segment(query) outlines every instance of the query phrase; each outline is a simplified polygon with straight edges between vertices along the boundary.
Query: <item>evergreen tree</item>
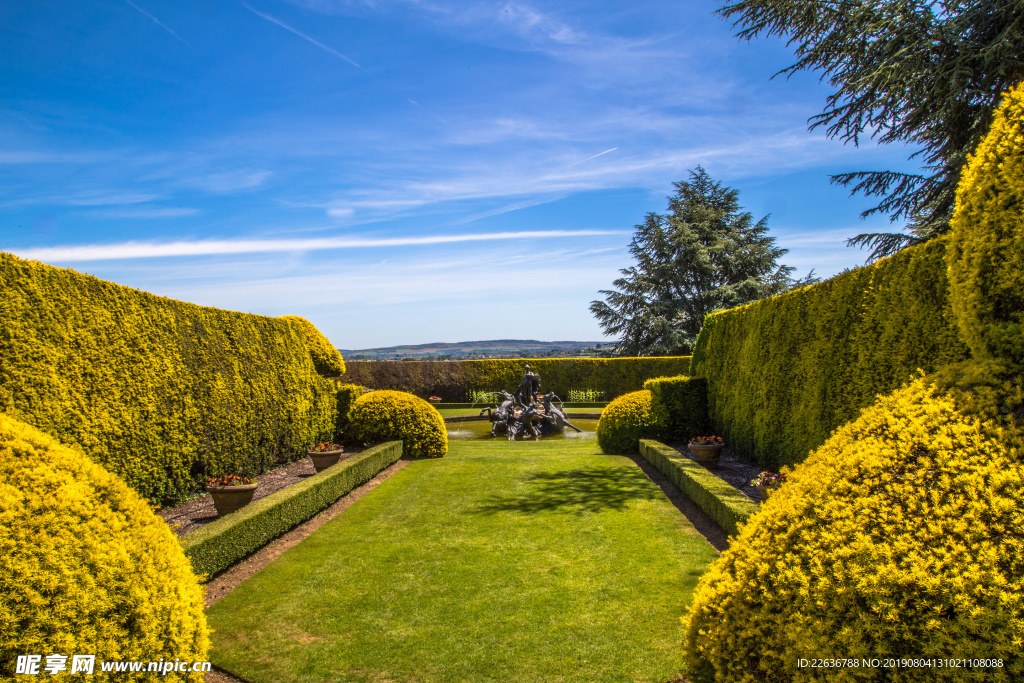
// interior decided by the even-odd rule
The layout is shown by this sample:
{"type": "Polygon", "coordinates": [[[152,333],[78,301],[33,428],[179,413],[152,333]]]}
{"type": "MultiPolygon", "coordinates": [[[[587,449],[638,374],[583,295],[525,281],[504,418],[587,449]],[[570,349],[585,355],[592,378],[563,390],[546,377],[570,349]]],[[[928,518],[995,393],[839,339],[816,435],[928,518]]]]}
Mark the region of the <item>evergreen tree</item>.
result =
{"type": "Polygon", "coordinates": [[[668,198],[669,214],[648,213],[645,222],[637,227],[629,249],[637,265],[620,271],[624,277],[614,280],[615,290],[600,290],[607,300],[591,302],[590,309],[607,334],[620,336],[615,351],[618,355],[652,356],[688,354],[708,312],[740,305],[818,280],[812,274],[796,282],[789,277],[794,268],[776,263],[788,250],[775,247],[775,239],[767,235],[767,215],[755,224],[750,213],[739,211],[738,192],[713,181],[699,165],[688,181],[673,183],[677,193],[668,198]]]}
{"type": "Polygon", "coordinates": [[[762,34],[786,37],[800,61],[777,73],[788,75],[800,70],[819,70],[837,90],[828,97],[824,111],[810,119],[810,129],[825,125],[828,135],[856,144],[864,134],[883,144],[897,142],[920,148],[909,157],[923,160],[923,173],[855,172],[832,176],[832,182],[869,196],[883,197],[878,205],[861,214],[886,213],[892,221],[907,219],[907,232],[861,234],[847,241],[850,246],[871,247],[871,260],[947,232],[962,167],[990,126],[994,110],[1006,90],[1024,78],[1024,2],[1020,0],[742,0],[718,9],[720,16],[738,17],[733,25],[743,27],[737,36],[748,40],[762,34]]]}

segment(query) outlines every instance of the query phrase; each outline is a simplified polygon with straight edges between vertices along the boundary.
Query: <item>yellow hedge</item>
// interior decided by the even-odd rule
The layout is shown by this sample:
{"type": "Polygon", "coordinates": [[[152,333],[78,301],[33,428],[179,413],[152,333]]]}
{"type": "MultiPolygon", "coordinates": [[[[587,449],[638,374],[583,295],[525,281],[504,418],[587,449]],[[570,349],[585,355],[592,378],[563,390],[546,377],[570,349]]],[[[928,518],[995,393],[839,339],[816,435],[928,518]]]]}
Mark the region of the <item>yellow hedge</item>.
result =
{"type": "Polygon", "coordinates": [[[339,377],[345,373],[345,364],[340,352],[311,322],[299,316],[289,315],[280,317],[298,326],[304,336],[308,348],[312,357],[315,369],[320,374],[327,377],[339,377]]]}
{"type": "Polygon", "coordinates": [[[362,441],[377,442],[398,439],[403,440],[403,454],[412,457],[440,458],[447,454],[448,446],[447,432],[443,419],[436,409],[424,400],[406,392],[381,390],[364,394],[355,401],[350,414],[351,428],[355,438],[362,441]]]}
{"type": "Polygon", "coordinates": [[[651,390],[640,390],[621,396],[608,404],[602,412],[597,429],[598,445],[604,453],[615,454],[634,454],[639,452],[639,439],[663,440],[667,427],[667,415],[663,406],[655,401],[651,390]]]}
{"type": "Polygon", "coordinates": [[[82,450],[148,499],[163,504],[175,504],[202,487],[205,474],[257,474],[279,463],[303,457],[307,444],[330,438],[334,427],[336,397],[333,383],[316,373],[305,333],[290,321],[199,306],[160,297],[75,272],[0,254],[0,409],[82,450]]]}
{"type": "MultiPolygon", "coordinates": [[[[13,679],[17,655],[36,654],[66,654],[69,672],[73,654],[96,654],[95,674],[89,680],[103,681],[124,680],[124,674],[105,674],[98,671],[101,660],[206,660],[209,644],[201,587],[175,537],[148,504],[119,479],[81,454],[35,429],[0,413],[0,678],[13,679]]],[[[174,674],[164,677],[150,675],[136,680],[184,680],[174,674]]],[[[186,680],[202,681],[201,673],[186,680]]]]}
{"type": "Polygon", "coordinates": [[[690,374],[708,381],[708,410],[712,432],[723,436],[733,451],[756,460],[769,469],[800,462],[827,439],[834,429],[852,420],[880,394],[888,393],[907,383],[919,368],[929,372],[967,358],[969,350],[961,339],[949,299],[944,256],[946,243],[941,238],[813,285],[709,316],[696,342],[690,374]]]}
{"type": "Polygon", "coordinates": [[[688,374],[690,356],[650,358],[580,358],[498,359],[455,361],[349,361],[343,380],[373,388],[407,391],[423,397],[438,396],[447,401],[465,401],[469,391],[495,391],[504,389],[510,392],[521,383],[526,365],[531,365],[531,371],[540,375],[544,392],[554,392],[566,400],[570,389],[600,391],[609,400],[629,392],[641,389],[645,380],[655,377],[688,374]]]}
{"type": "Polygon", "coordinates": [[[815,670],[797,667],[799,658],[1001,658],[1004,667],[970,671],[963,668],[892,668],[887,681],[1010,681],[1024,678],[1024,505],[1024,469],[1019,458],[1007,451],[995,426],[964,415],[951,398],[920,379],[879,401],[854,422],[843,427],[790,474],[786,484],[765,503],[699,583],[689,614],[686,647],[690,679],[694,681],[760,682],[818,680],[880,680],[877,668],[815,670]]]}
{"type": "Polygon", "coordinates": [[[995,114],[991,128],[966,166],[957,191],[955,213],[952,221],[948,262],[952,304],[958,316],[961,333],[976,358],[995,358],[1018,364],[1024,363],[1024,83],[1009,91],[995,114]]]}

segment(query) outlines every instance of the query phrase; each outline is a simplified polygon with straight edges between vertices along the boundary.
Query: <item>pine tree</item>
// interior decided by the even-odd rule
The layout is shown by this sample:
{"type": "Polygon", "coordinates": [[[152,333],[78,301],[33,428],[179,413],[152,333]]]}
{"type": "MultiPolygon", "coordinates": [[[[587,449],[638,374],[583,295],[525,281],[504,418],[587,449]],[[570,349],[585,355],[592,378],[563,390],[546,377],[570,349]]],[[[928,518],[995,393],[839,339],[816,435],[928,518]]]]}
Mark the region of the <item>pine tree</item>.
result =
{"type": "Polygon", "coordinates": [[[850,246],[871,247],[870,261],[948,231],[961,170],[989,127],[1003,92],[1024,78],[1024,2],[1018,0],[743,0],[718,9],[720,16],[737,18],[733,26],[742,27],[737,36],[749,40],[760,35],[786,37],[800,61],[777,73],[789,75],[801,70],[818,70],[837,91],[828,97],[823,112],[810,119],[810,129],[825,125],[829,136],[857,144],[864,135],[882,144],[900,143],[919,148],[909,158],[921,157],[923,173],[853,172],[832,176],[832,182],[868,196],[882,196],[880,203],[862,214],[886,213],[892,221],[907,220],[907,232],[861,234],[847,241],[850,246]]]}
{"type": "Polygon", "coordinates": [[[774,238],[767,235],[767,215],[755,224],[749,212],[740,212],[737,191],[714,181],[699,165],[687,181],[673,183],[677,193],[668,198],[669,214],[648,213],[644,223],[636,226],[629,250],[637,265],[620,271],[624,277],[614,280],[615,290],[600,290],[606,301],[592,301],[590,308],[606,334],[620,336],[615,351],[618,355],[652,356],[689,354],[706,315],[718,309],[733,307],[817,281],[812,274],[796,282],[789,277],[794,268],[776,263],[788,250],[776,247],[774,238]]]}

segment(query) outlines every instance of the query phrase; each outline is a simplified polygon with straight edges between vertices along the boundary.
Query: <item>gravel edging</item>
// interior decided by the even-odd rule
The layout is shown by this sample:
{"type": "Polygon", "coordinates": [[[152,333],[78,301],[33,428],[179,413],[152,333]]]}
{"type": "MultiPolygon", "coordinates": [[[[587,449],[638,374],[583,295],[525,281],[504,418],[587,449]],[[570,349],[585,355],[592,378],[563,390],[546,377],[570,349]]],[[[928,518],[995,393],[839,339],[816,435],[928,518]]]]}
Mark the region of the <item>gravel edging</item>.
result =
{"type": "MultiPolygon", "coordinates": [[[[175,507],[162,509],[157,512],[168,524],[174,534],[179,537],[196,530],[217,519],[216,511],[213,504],[212,497],[208,494],[204,494],[175,507]]],[[[260,483],[253,497],[255,501],[316,474],[314,466],[307,457],[301,460],[278,467],[254,478],[260,483]]],[[[340,461],[349,458],[365,449],[357,447],[351,448],[347,447],[340,461]]]]}

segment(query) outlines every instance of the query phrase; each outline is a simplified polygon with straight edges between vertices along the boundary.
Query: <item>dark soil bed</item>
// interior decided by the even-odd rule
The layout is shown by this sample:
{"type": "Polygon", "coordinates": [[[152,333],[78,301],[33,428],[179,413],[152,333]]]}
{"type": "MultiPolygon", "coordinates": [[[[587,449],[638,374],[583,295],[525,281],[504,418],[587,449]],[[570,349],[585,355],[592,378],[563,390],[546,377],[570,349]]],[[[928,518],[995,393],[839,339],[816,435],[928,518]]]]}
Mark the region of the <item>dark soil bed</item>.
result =
{"type": "MultiPolygon", "coordinates": [[[[176,535],[181,536],[197,529],[217,519],[211,495],[207,494],[175,507],[162,509],[157,512],[165,520],[176,535]]],[[[316,473],[311,461],[307,458],[302,460],[279,467],[256,477],[259,485],[252,500],[258,500],[274,492],[308,478],[316,473]]],[[[342,459],[349,458],[363,449],[346,447],[342,459]]]]}
{"type": "MultiPolygon", "coordinates": [[[[709,471],[739,490],[754,501],[761,501],[761,496],[754,487],[750,485],[750,481],[765,469],[759,465],[736,455],[727,448],[721,452],[718,466],[714,468],[708,468],[709,471]]],[[[692,457],[688,450],[686,442],[673,442],[668,445],[687,457],[692,457]]]]}

